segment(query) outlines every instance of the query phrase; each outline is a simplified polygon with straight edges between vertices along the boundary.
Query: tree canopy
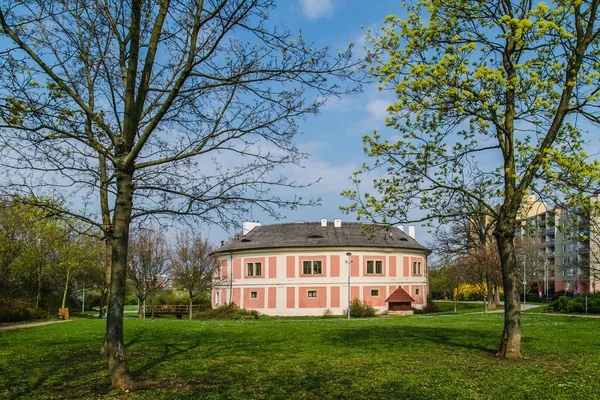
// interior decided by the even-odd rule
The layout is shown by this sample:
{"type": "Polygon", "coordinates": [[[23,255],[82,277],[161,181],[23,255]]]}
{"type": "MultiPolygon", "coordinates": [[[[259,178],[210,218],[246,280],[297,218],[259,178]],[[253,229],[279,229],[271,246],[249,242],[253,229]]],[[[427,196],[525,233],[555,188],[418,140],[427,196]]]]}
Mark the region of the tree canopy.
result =
{"type": "Polygon", "coordinates": [[[521,1],[486,2],[461,0],[409,2],[406,8],[406,17],[388,16],[380,30],[369,33],[370,53],[374,61],[370,73],[379,80],[381,89],[393,91],[397,100],[388,107],[387,125],[400,133],[400,139],[391,141],[378,132],[364,137],[364,148],[369,160],[355,178],[359,183],[361,172],[382,168],[386,174],[374,182],[376,193],[361,193],[358,189],[344,192],[355,203],[345,209],[362,217],[386,223],[413,221],[447,221],[464,215],[466,210],[483,210],[495,220],[493,234],[498,244],[506,300],[504,329],[499,354],[512,358],[521,357],[521,336],[518,291],[519,279],[514,250],[515,227],[520,205],[527,193],[536,192],[545,196],[561,193],[562,201],[578,201],[590,187],[597,187],[600,167],[585,151],[586,132],[599,124],[600,63],[598,1],[555,1],[550,3],[521,1]],[[413,209],[425,209],[425,215],[411,219],[413,209]]]}

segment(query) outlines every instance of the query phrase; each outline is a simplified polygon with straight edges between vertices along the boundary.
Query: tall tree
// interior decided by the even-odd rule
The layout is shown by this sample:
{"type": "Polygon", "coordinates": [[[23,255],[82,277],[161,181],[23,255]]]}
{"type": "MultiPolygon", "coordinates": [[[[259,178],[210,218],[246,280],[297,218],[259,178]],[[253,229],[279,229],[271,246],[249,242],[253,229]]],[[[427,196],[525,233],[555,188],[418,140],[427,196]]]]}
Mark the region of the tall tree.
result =
{"type": "Polygon", "coordinates": [[[100,227],[111,242],[111,278],[106,336],[110,377],[114,388],[130,389],[133,385],[127,371],[123,329],[123,316],[129,231],[132,219],[162,216],[193,216],[202,221],[229,225],[254,206],[277,216],[279,210],[314,203],[300,198],[283,198],[274,194],[273,186],[303,187],[278,174],[277,167],[301,162],[304,156],[292,143],[298,118],[316,113],[329,96],[352,92],[359,89],[350,47],[334,56],[280,27],[269,26],[269,12],[274,6],[273,0],[222,0],[98,1],[5,0],[0,3],[0,25],[6,46],[0,56],[2,88],[0,95],[1,163],[12,171],[6,178],[12,191],[31,193],[47,192],[81,200],[77,205],[62,210],[100,227]],[[351,80],[351,85],[342,87],[341,82],[351,80]]]}
{"type": "Polygon", "coordinates": [[[139,302],[138,312],[139,318],[143,317],[144,304],[147,297],[154,295],[164,288],[167,282],[169,270],[169,251],[166,240],[163,234],[154,229],[143,229],[134,233],[130,244],[128,269],[130,278],[134,283],[136,295],[139,302]]]}
{"type": "Polygon", "coordinates": [[[218,283],[218,279],[215,275],[218,265],[217,261],[209,254],[214,250],[209,242],[202,238],[200,234],[194,234],[188,231],[177,234],[171,260],[171,271],[173,282],[175,285],[187,291],[189,296],[189,319],[192,320],[192,307],[194,298],[201,294],[209,294],[211,289],[215,283],[218,283]]]}
{"type": "Polygon", "coordinates": [[[521,321],[519,299],[520,276],[514,249],[515,228],[520,205],[529,190],[549,195],[557,189],[573,196],[598,179],[598,165],[583,152],[583,132],[586,126],[600,123],[597,112],[600,75],[597,68],[600,61],[598,12],[599,0],[554,1],[549,4],[524,1],[508,1],[426,0],[407,4],[406,17],[388,16],[381,30],[369,36],[374,63],[371,70],[383,89],[392,88],[398,100],[388,108],[387,125],[399,131],[401,140],[388,141],[377,133],[364,137],[365,152],[374,161],[363,169],[384,167],[389,175],[374,182],[379,195],[362,194],[357,190],[345,193],[356,202],[348,210],[381,222],[446,219],[456,213],[455,202],[463,198],[488,211],[495,221],[493,234],[498,246],[505,297],[505,323],[498,354],[507,358],[521,358],[521,321]],[[424,217],[410,218],[409,211],[416,207],[428,211],[424,217]]]}

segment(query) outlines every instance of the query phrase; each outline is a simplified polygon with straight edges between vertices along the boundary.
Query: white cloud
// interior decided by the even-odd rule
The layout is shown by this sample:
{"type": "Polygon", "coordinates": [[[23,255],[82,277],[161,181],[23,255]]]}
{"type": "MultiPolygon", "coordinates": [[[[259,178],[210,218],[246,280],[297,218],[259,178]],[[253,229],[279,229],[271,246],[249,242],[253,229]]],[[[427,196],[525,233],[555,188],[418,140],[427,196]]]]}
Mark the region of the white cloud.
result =
{"type": "Polygon", "coordinates": [[[365,110],[369,113],[372,118],[376,120],[381,121],[385,120],[388,114],[387,111],[387,107],[391,104],[388,101],[380,99],[369,100],[365,106],[365,110]]]}
{"type": "Polygon", "coordinates": [[[316,20],[325,17],[330,17],[333,13],[333,0],[298,0],[302,8],[302,11],[305,16],[306,17],[311,20],[316,20]]]}

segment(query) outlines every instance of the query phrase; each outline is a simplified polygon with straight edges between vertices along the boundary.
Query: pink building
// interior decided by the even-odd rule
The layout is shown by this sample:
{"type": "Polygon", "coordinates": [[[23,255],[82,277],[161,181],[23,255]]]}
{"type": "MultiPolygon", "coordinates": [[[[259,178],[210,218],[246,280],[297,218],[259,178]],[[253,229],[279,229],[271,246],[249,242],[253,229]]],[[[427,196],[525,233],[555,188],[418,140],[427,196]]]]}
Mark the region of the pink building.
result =
{"type": "Polygon", "coordinates": [[[327,308],[335,314],[345,313],[349,299],[360,299],[369,303],[381,313],[389,309],[385,301],[400,285],[414,300],[413,306],[419,308],[426,304],[427,294],[427,255],[431,252],[414,240],[414,227],[409,227],[409,235],[405,234],[401,227],[388,229],[373,225],[370,231],[364,232],[361,223],[343,223],[336,219],[333,224],[322,219],[321,223],[290,223],[262,226],[258,223],[245,222],[241,233],[218,249],[212,254],[220,261],[219,284],[212,290],[212,304],[217,306],[233,302],[242,308],[253,309],[268,315],[291,316],[322,315],[327,308]]]}

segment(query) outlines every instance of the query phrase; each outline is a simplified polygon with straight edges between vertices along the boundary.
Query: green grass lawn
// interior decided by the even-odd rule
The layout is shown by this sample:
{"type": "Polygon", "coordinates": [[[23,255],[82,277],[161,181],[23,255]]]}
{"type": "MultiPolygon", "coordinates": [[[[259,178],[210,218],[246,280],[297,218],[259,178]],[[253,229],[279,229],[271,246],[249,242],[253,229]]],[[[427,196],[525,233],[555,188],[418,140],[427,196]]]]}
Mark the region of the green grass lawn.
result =
{"type": "Polygon", "coordinates": [[[523,317],[523,348],[525,360],[507,361],[495,357],[503,322],[503,314],[477,315],[427,315],[404,318],[379,318],[367,320],[323,319],[302,320],[276,319],[229,321],[143,320],[128,319],[125,326],[130,370],[139,387],[134,393],[123,394],[109,391],[106,360],[96,355],[103,338],[104,320],[77,319],[72,322],[8,332],[0,334],[0,398],[98,398],[151,399],[155,398],[262,399],[431,399],[592,399],[600,396],[600,319],[529,315],[523,317]]]}
{"type": "MultiPolygon", "coordinates": [[[[476,312],[484,312],[484,307],[483,302],[458,302],[456,306],[456,314],[462,314],[476,312]]],[[[439,308],[439,313],[454,313],[454,303],[451,301],[439,301],[435,301],[435,305],[439,308]]],[[[494,310],[502,310],[504,306],[500,305],[494,310]]]]}

